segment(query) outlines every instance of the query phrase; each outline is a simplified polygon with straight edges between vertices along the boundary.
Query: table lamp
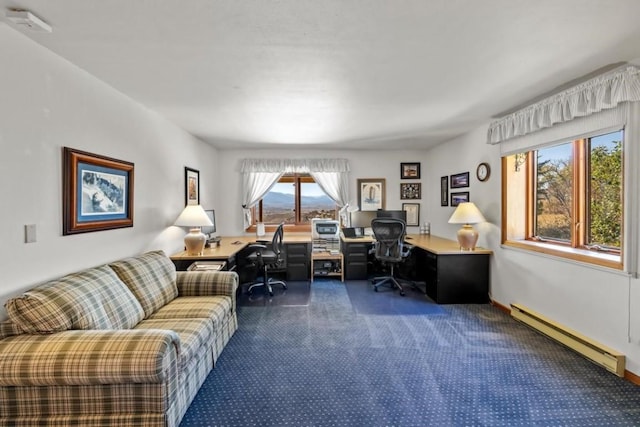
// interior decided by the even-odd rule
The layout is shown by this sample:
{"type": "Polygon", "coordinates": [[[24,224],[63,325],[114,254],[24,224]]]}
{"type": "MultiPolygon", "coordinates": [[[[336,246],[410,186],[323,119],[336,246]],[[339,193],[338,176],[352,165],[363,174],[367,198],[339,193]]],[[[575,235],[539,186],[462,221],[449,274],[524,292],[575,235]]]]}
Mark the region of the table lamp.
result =
{"type": "Polygon", "coordinates": [[[457,237],[461,250],[466,251],[470,251],[475,250],[475,246],[478,239],[478,232],[470,225],[476,223],[485,222],[486,220],[474,203],[470,202],[464,202],[459,204],[454,212],[448,221],[448,223],[455,224],[464,224],[462,228],[457,232],[457,237]]]}
{"type": "Polygon", "coordinates": [[[184,241],[185,247],[188,255],[199,255],[203,252],[206,241],[206,237],[201,231],[201,226],[212,226],[213,224],[203,209],[200,205],[187,205],[173,225],[185,227],[190,227],[190,232],[185,236],[184,241]]]}

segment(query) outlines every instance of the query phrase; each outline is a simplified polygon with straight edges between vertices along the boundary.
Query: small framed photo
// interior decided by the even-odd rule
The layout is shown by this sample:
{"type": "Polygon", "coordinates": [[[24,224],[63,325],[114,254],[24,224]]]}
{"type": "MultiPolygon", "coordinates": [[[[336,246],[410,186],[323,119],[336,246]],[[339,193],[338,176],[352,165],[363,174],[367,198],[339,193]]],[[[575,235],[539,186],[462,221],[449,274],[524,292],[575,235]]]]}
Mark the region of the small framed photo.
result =
{"type": "Polygon", "coordinates": [[[468,187],[469,185],[469,172],[462,172],[464,173],[460,173],[453,175],[451,175],[451,188],[461,188],[468,187]]]}
{"type": "Polygon", "coordinates": [[[69,235],[81,233],[99,231],[133,226],[133,211],[134,169],[133,163],[69,148],[64,146],[63,151],[63,235],[69,235]]]}
{"type": "Polygon", "coordinates": [[[456,207],[461,203],[465,202],[469,202],[469,192],[457,192],[455,193],[451,193],[451,205],[452,207],[456,207]]]}
{"type": "Polygon", "coordinates": [[[450,187],[453,188],[460,188],[469,187],[469,172],[465,172],[463,173],[455,174],[450,176],[450,187]]]}
{"type": "Polygon", "coordinates": [[[401,163],[401,179],[420,179],[421,174],[420,167],[420,162],[416,163],[401,163]]]}
{"type": "Polygon", "coordinates": [[[379,209],[385,209],[385,184],[386,180],[383,178],[366,178],[357,180],[358,190],[358,195],[359,207],[361,211],[375,211],[379,209]]]}
{"type": "Polygon", "coordinates": [[[406,226],[419,226],[420,222],[419,221],[420,203],[403,203],[402,208],[406,213],[406,226]]]}
{"type": "Polygon", "coordinates": [[[185,166],[185,205],[200,205],[199,171],[185,166]]]}
{"type": "Polygon", "coordinates": [[[449,177],[447,176],[442,176],[441,179],[441,206],[447,206],[449,205],[448,186],[449,177]]]}
{"type": "Polygon", "coordinates": [[[421,183],[400,183],[400,199],[404,200],[421,199],[421,183]]]}

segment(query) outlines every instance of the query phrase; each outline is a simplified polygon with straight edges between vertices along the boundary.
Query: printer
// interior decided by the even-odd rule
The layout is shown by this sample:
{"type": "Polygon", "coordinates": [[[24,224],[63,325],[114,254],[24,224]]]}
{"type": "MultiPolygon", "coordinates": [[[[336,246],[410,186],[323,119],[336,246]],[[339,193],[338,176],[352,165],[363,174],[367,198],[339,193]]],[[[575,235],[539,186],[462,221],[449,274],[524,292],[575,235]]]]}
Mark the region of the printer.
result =
{"type": "Polygon", "coordinates": [[[340,244],[340,228],[339,221],[319,218],[313,218],[311,221],[311,225],[313,248],[314,252],[322,252],[327,251],[333,254],[339,252],[340,244]]]}

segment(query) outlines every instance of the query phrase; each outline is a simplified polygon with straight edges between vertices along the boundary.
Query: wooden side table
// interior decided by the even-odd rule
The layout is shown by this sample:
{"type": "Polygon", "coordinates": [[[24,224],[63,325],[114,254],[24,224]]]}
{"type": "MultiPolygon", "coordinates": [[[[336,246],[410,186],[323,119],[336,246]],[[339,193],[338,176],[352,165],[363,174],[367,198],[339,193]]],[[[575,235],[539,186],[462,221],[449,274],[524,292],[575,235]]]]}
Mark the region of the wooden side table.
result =
{"type": "Polygon", "coordinates": [[[311,257],[311,282],[313,282],[314,276],[331,277],[340,277],[341,282],[344,282],[344,274],[343,253],[333,254],[329,252],[312,252],[311,257]],[[317,265],[326,262],[331,262],[334,266],[336,262],[338,270],[336,272],[335,267],[326,267],[322,265],[318,269],[317,265]],[[322,270],[322,274],[318,273],[322,270]]]}

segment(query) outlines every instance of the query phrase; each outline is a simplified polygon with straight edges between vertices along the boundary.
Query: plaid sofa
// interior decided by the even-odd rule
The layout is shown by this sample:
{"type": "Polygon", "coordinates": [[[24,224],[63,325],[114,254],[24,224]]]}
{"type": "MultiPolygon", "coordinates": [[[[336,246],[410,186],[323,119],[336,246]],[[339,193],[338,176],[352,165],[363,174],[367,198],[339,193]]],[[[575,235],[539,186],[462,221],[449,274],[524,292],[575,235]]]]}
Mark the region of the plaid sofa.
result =
{"type": "Polygon", "coordinates": [[[177,272],[171,260],[159,250],[68,275],[41,285],[5,303],[9,319],[0,323],[0,426],[177,426],[224,347],[237,328],[236,305],[237,274],[233,272],[177,272]]]}

